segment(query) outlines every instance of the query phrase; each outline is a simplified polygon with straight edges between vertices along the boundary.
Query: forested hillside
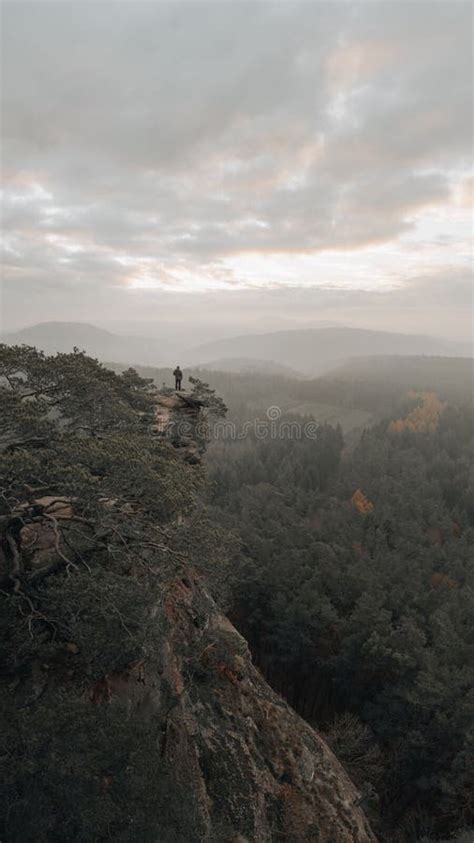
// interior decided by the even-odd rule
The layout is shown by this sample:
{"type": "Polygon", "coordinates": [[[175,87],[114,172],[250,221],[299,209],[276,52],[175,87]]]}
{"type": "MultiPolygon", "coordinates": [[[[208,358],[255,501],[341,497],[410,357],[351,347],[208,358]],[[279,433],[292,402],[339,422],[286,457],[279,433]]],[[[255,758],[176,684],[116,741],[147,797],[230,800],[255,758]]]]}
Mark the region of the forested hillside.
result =
{"type": "MultiPolygon", "coordinates": [[[[296,390],[319,389],[321,382],[217,373],[211,386],[192,378],[190,391],[181,396],[130,370],[117,374],[78,352],[48,358],[34,349],[1,347],[0,471],[2,488],[0,526],[2,702],[1,781],[5,841],[158,840],[168,843],[289,840],[295,843],[365,843],[373,839],[362,809],[383,843],[470,840],[474,819],[473,751],[474,747],[474,577],[472,565],[474,534],[473,410],[469,403],[452,401],[441,379],[439,392],[413,389],[413,368],[381,392],[379,406],[369,371],[359,393],[378,421],[349,442],[341,427],[264,406],[274,387],[301,399],[296,390]],[[225,415],[225,405],[212,389],[220,379],[231,402],[232,436],[213,443],[202,460],[214,418],[225,415]],[[355,782],[356,790],[313,728],[322,733],[355,782]],[[266,427],[248,424],[253,411],[246,398],[257,405],[266,427]]],[[[347,378],[339,381],[334,397],[350,408],[347,378]]]]}
{"type": "MultiPolygon", "coordinates": [[[[185,375],[197,376],[206,381],[210,381],[229,406],[228,418],[241,422],[264,413],[269,406],[278,406],[283,413],[289,412],[301,415],[312,415],[320,422],[340,423],[345,431],[365,425],[374,417],[386,415],[396,411],[403,403],[410,400],[410,392],[435,391],[441,399],[464,404],[472,402],[474,366],[472,358],[452,358],[413,356],[374,356],[366,358],[356,358],[318,378],[311,379],[282,374],[265,373],[258,371],[232,372],[193,367],[186,370],[185,375]]],[[[137,366],[137,370],[143,377],[152,379],[156,386],[172,385],[172,368],[158,368],[137,366]]],[[[109,367],[118,372],[122,371],[123,365],[108,363],[109,367]]]]}
{"type": "Polygon", "coordinates": [[[313,382],[313,388],[321,398],[329,402],[335,401],[347,406],[390,413],[398,407],[402,398],[412,391],[434,391],[444,400],[464,404],[474,404],[474,360],[470,357],[403,356],[356,357],[313,382]]]}
{"type": "Polygon", "coordinates": [[[249,439],[212,449],[207,459],[213,486],[211,500],[217,522],[241,535],[241,553],[229,589],[230,615],[247,640],[266,677],[304,717],[325,731],[365,795],[367,809],[382,841],[419,841],[460,832],[474,822],[473,750],[474,746],[474,572],[472,567],[474,536],[473,412],[469,407],[446,404],[430,393],[409,396],[394,416],[365,431],[356,447],[342,456],[341,432],[322,426],[316,440],[285,441],[278,437],[265,442],[249,439]]]}
{"type": "Polygon", "coordinates": [[[79,352],[47,358],[33,348],[0,346],[0,829],[4,843],[50,843],[104,841],[179,843],[220,843],[224,841],[373,843],[374,839],[361,807],[361,796],[323,740],[275,693],[252,663],[246,641],[222,613],[209,591],[222,592],[238,548],[236,536],[210,520],[203,505],[206,481],[201,461],[209,415],[226,411],[220,399],[199,380],[186,395],[161,392],[130,369],[119,376],[79,352]]]}
{"type": "Polygon", "coordinates": [[[472,354],[472,343],[447,341],[439,338],[421,335],[336,326],[330,327],[289,330],[227,338],[211,342],[194,349],[189,358],[189,362],[197,361],[205,366],[206,362],[222,358],[242,357],[271,360],[293,368],[308,375],[320,375],[355,355],[430,355],[459,356],[472,354]]]}

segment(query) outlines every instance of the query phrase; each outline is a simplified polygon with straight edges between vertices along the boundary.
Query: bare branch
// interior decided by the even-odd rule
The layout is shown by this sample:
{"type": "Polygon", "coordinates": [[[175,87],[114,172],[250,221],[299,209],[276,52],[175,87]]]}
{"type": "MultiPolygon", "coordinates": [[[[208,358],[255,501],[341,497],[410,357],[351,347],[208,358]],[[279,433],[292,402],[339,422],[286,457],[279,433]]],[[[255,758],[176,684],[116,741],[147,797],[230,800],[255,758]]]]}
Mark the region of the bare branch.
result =
{"type": "Polygon", "coordinates": [[[52,522],[54,535],[55,535],[55,549],[58,554],[63,560],[66,564],[66,570],[68,571],[70,566],[78,570],[78,566],[71,560],[63,554],[60,548],[61,535],[58,526],[58,522],[54,516],[44,511],[44,517],[52,522]]]}
{"type": "Polygon", "coordinates": [[[11,535],[7,534],[7,542],[11,550],[13,558],[13,566],[9,576],[14,584],[14,593],[18,593],[21,587],[21,582],[19,576],[21,569],[21,561],[16,542],[11,535]]]}

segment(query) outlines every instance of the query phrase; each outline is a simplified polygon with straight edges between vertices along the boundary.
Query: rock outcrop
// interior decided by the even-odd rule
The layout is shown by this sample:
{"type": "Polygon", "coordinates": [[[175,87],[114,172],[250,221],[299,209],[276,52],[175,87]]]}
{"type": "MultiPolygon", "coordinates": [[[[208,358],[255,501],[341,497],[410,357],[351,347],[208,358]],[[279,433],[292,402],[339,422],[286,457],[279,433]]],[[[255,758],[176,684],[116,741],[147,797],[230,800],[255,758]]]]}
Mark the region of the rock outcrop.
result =
{"type": "MultiPolygon", "coordinates": [[[[215,840],[256,843],[278,840],[323,843],[369,843],[375,839],[359,806],[360,796],[345,772],[320,736],[306,723],[272,690],[252,663],[247,643],[226,617],[221,614],[200,579],[189,572],[163,584],[163,598],[156,612],[163,615],[166,630],[160,655],[130,673],[118,692],[130,703],[160,715],[160,700],[171,695],[174,701],[163,722],[161,751],[164,763],[170,764],[195,805],[193,828],[188,830],[188,840],[215,840]]],[[[156,409],[159,431],[188,458],[197,456],[197,449],[191,436],[177,436],[180,421],[195,423],[200,406],[186,395],[178,393],[161,398],[156,409]]]]}
{"type": "Polygon", "coordinates": [[[161,394],[155,408],[155,425],[153,429],[154,434],[164,438],[183,456],[188,463],[195,464],[199,462],[202,449],[199,444],[197,434],[204,432],[205,424],[199,415],[203,404],[191,395],[183,391],[177,391],[168,395],[161,394]]]}
{"type": "MultiPolygon", "coordinates": [[[[143,539],[141,557],[133,529],[134,509],[121,497],[99,499],[105,516],[99,525],[77,514],[75,497],[64,498],[53,490],[49,495],[25,500],[2,525],[5,537],[0,568],[5,588],[11,593],[5,627],[13,642],[21,640],[23,667],[15,669],[15,656],[8,659],[10,673],[0,689],[5,718],[3,788],[8,801],[4,841],[115,840],[175,843],[374,843],[375,839],[361,810],[360,795],[322,739],[271,689],[252,662],[246,642],[219,609],[192,564],[192,552],[184,554],[156,540],[143,539]],[[99,566],[125,545],[125,563],[104,577],[99,566]],[[103,662],[121,666],[101,674],[103,662]],[[107,512],[119,513],[121,521],[107,521],[107,512]],[[153,552],[165,560],[153,569],[153,552]],[[64,638],[66,627],[73,638],[64,638]]],[[[156,413],[158,435],[167,437],[177,414],[194,429],[201,407],[188,396],[170,395],[161,398],[156,413]]],[[[199,460],[199,449],[190,432],[171,430],[170,443],[188,464],[199,460]]]]}
{"type": "Polygon", "coordinates": [[[326,843],[370,843],[374,838],[358,805],[360,797],[341,766],[323,741],[268,685],[252,663],[246,641],[218,610],[201,581],[188,572],[186,577],[168,581],[163,588],[163,601],[156,610],[164,615],[166,630],[159,655],[131,674],[120,692],[128,702],[163,716],[161,700],[171,695],[173,702],[162,725],[161,753],[165,764],[175,771],[177,783],[194,803],[193,827],[188,830],[188,841],[209,840],[261,843],[269,841],[318,841],[326,843]]]}

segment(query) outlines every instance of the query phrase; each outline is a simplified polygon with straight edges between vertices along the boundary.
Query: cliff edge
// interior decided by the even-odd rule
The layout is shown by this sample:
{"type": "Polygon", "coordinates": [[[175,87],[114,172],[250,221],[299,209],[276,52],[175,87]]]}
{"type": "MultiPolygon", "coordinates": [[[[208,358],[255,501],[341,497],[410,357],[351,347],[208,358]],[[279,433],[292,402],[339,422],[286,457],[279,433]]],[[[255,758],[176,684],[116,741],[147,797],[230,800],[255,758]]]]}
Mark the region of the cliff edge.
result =
{"type": "Polygon", "coordinates": [[[162,843],[310,843],[373,843],[374,837],[359,806],[360,796],[324,741],[268,685],[252,663],[246,642],[217,607],[197,569],[191,534],[186,533],[195,479],[200,474],[199,455],[188,433],[166,437],[171,419],[184,413],[193,430],[202,408],[191,398],[169,395],[154,400],[152,415],[147,410],[150,387],[130,372],[114,376],[80,354],[54,359],[61,377],[55,396],[64,389],[64,419],[70,420],[76,410],[73,391],[84,368],[91,400],[89,417],[82,388],[80,396],[81,427],[76,429],[44,420],[44,408],[27,403],[29,436],[23,435],[25,376],[32,385],[38,370],[44,380],[45,358],[23,351],[19,399],[5,389],[11,410],[8,444],[0,457],[4,487],[0,520],[1,640],[2,678],[0,684],[0,786],[2,790],[3,841],[158,841],[162,843]],[[149,417],[160,420],[158,436],[150,436],[149,417]],[[94,377],[101,381],[94,395],[94,377]]]}

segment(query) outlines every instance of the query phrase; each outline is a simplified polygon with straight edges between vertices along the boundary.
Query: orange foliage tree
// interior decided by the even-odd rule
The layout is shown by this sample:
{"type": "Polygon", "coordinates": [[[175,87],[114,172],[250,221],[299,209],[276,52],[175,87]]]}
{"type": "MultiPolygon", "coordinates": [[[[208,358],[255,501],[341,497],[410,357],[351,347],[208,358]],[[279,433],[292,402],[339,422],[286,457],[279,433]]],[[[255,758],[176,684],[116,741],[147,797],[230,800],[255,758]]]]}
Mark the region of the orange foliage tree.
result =
{"type": "Polygon", "coordinates": [[[411,412],[404,419],[400,419],[390,422],[387,430],[391,433],[400,433],[407,430],[419,433],[431,433],[435,432],[438,426],[440,416],[447,406],[446,402],[441,402],[435,392],[421,392],[422,403],[411,412]]]}
{"type": "Polygon", "coordinates": [[[374,507],[373,503],[368,500],[364,494],[361,489],[357,489],[354,493],[351,498],[351,502],[358,512],[365,515],[373,511],[374,507]]]}

